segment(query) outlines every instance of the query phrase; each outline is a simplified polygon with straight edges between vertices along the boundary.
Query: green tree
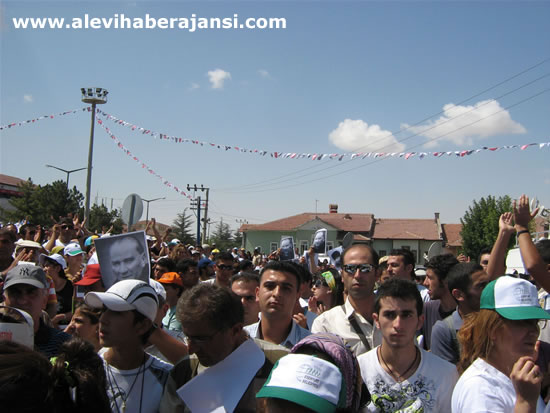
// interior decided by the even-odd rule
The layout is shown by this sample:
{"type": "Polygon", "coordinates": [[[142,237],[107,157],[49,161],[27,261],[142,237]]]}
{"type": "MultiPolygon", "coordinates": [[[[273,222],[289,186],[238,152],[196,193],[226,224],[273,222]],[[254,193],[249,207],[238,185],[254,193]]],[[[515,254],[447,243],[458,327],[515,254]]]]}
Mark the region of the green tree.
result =
{"type": "Polygon", "coordinates": [[[238,230],[240,229],[236,229],[233,235],[233,241],[235,246],[240,247],[242,246],[242,242],[243,240],[242,233],[238,230]]]}
{"type": "Polygon", "coordinates": [[[223,251],[235,246],[232,236],[231,230],[229,225],[221,220],[216,227],[214,232],[210,240],[211,242],[216,244],[217,248],[223,251]]]}
{"type": "Polygon", "coordinates": [[[191,216],[186,214],[187,207],[182,213],[177,214],[176,218],[173,222],[172,226],[172,233],[175,238],[177,238],[185,244],[195,244],[195,239],[191,232],[191,226],[193,223],[191,216]]]}
{"type": "Polygon", "coordinates": [[[10,202],[15,209],[14,211],[1,210],[2,218],[13,222],[26,219],[33,223],[47,226],[51,225],[61,217],[67,216],[70,214],[77,214],[80,210],[84,196],[74,187],[68,190],[64,181],[59,180],[43,186],[34,184],[30,178],[19,186],[23,196],[10,199],[10,202]]]}
{"type": "MultiPolygon", "coordinates": [[[[491,248],[495,241],[498,234],[499,228],[498,224],[500,215],[505,212],[511,211],[512,203],[511,198],[506,195],[497,199],[493,196],[483,197],[478,201],[473,200],[473,205],[469,207],[461,221],[462,227],[461,235],[463,244],[462,249],[463,253],[473,259],[477,259],[479,252],[484,248],[491,248]]],[[[512,247],[515,241],[513,236],[508,247],[512,247]]]]}
{"type": "Polygon", "coordinates": [[[89,221],[86,225],[88,229],[92,232],[100,233],[108,230],[112,225],[113,227],[112,233],[117,234],[121,233],[124,224],[121,218],[121,212],[117,209],[109,211],[105,205],[101,205],[93,204],[90,209],[90,216],[89,221]]]}

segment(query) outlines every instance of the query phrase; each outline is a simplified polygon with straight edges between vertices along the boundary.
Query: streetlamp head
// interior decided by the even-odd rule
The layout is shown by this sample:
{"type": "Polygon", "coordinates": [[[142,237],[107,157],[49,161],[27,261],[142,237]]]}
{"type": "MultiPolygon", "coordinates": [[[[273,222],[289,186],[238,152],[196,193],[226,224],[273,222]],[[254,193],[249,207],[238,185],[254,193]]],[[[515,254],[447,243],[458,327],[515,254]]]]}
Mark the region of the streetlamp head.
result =
{"type": "Polygon", "coordinates": [[[107,98],[108,90],[101,88],[81,88],[82,97],[81,99],[84,103],[93,104],[103,104],[107,102],[107,98]]]}

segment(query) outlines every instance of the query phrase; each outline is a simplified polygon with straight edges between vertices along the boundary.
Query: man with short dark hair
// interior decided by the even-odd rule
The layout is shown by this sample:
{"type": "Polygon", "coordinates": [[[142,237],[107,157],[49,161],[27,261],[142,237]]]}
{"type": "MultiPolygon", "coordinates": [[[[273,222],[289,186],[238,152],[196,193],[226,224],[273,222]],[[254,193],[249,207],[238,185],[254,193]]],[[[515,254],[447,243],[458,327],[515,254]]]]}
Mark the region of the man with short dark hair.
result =
{"type": "MultiPolygon", "coordinates": [[[[395,249],[390,252],[386,262],[387,266],[387,271],[390,277],[396,277],[408,280],[414,280],[415,275],[414,273],[415,261],[413,253],[409,250],[405,249],[395,249]]],[[[424,285],[417,284],[417,288],[421,294],[424,302],[429,301],[430,297],[427,289],[424,285]]]]}
{"type": "Polygon", "coordinates": [[[44,271],[38,266],[27,264],[19,264],[8,271],[4,285],[4,295],[5,305],[17,308],[26,312],[30,315],[34,323],[34,342],[37,349],[42,353],[49,357],[57,355],[61,344],[71,337],[62,331],[46,325],[42,319],[42,312],[46,307],[48,299],[48,285],[44,271]]]}
{"type": "Polygon", "coordinates": [[[199,280],[198,265],[196,261],[192,259],[186,258],[185,259],[179,260],[176,264],[176,272],[180,275],[183,285],[184,289],[189,289],[198,284],[199,280]]]}
{"type": "Polygon", "coordinates": [[[256,273],[241,272],[231,277],[231,290],[241,298],[241,302],[244,310],[244,325],[246,326],[255,323],[259,320],[258,315],[260,311],[259,303],[256,296],[256,290],[259,286],[259,277],[256,273]]]}
{"type": "Polygon", "coordinates": [[[451,254],[444,254],[433,257],[426,265],[426,277],[423,284],[428,288],[431,300],[424,305],[424,313],[425,319],[422,327],[423,343],[423,348],[427,350],[431,349],[431,334],[432,328],[436,321],[441,320],[451,315],[456,308],[456,303],[448,288],[446,279],[449,272],[458,262],[457,258],[451,254]]]}
{"type": "Polygon", "coordinates": [[[340,336],[348,344],[355,355],[361,354],[381,343],[382,337],[379,331],[374,324],[372,316],[374,309],[374,287],[376,279],[376,272],[379,258],[377,253],[370,245],[362,244],[354,244],[343,251],[342,258],[342,279],[346,290],[348,294],[347,299],[343,306],[338,306],[324,312],[316,318],[311,329],[313,333],[328,332],[340,336]]]}
{"type": "Polygon", "coordinates": [[[154,276],[152,277],[156,280],[158,280],[164,273],[168,272],[172,272],[176,271],[176,263],[170,258],[164,257],[158,259],[155,264],[153,271],[154,276]]]}
{"type": "Polygon", "coordinates": [[[234,266],[235,261],[231,253],[223,252],[224,253],[219,253],[216,257],[214,268],[215,272],[215,279],[204,281],[210,283],[215,283],[220,286],[230,288],[230,281],[232,276],[234,272],[234,266]]]}
{"type": "Polygon", "coordinates": [[[368,407],[368,411],[393,411],[450,412],[452,391],[458,378],[455,366],[426,351],[419,349],[415,343],[416,332],[421,326],[424,319],[422,312],[423,302],[414,282],[397,278],[391,278],[378,288],[373,318],[383,337],[381,345],[358,357],[362,377],[371,395],[371,401],[368,407]]]}
{"type": "Polygon", "coordinates": [[[480,299],[482,291],[490,280],[489,276],[484,270],[482,266],[474,262],[459,262],[449,271],[446,282],[449,290],[457,304],[457,309],[449,316],[442,320],[438,320],[434,325],[431,334],[431,349],[432,353],[454,364],[459,361],[460,353],[456,332],[462,327],[463,321],[465,316],[480,309],[480,299]]]}
{"type": "Polygon", "coordinates": [[[157,412],[162,394],[172,365],[146,353],[144,347],[152,330],[158,309],[158,299],[155,290],[148,283],[138,280],[122,280],[112,286],[105,293],[91,292],[85,296],[85,303],[94,308],[105,308],[100,318],[99,333],[100,346],[107,348],[99,352],[103,359],[107,381],[107,391],[113,412],[157,412]]]}
{"type": "Polygon", "coordinates": [[[273,366],[277,360],[289,352],[285,348],[262,341],[249,339],[243,329],[243,308],[238,297],[228,289],[214,284],[201,283],[184,293],[178,303],[177,314],[186,334],[186,341],[189,347],[189,356],[181,360],[172,370],[160,405],[160,413],[203,411],[218,411],[256,412],[255,396],[269,375],[273,366]]]}
{"type": "Polygon", "coordinates": [[[303,338],[311,334],[309,331],[299,326],[293,319],[294,308],[299,297],[298,293],[300,285],[300,276],[297,270],[291,263],[284,261],[271,261],[265,266],[260,275],[260,285],[256,289],[256,297],[259,303],[261,315],[261,320],[244,328],[251,337],[261,339],[290,348],[303,338]]]}

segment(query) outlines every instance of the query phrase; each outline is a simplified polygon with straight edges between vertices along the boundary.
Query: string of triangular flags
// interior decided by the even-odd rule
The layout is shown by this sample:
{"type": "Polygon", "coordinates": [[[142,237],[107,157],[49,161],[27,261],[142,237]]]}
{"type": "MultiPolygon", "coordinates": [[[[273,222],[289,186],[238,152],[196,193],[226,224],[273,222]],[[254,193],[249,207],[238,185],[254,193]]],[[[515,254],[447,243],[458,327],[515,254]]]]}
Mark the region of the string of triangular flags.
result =
{"type": "Polygon", "coordinates": [[[84,108],[67,111],[56,114],[39,116],[38,118],[31,119],[23,121],[10,123],[5,125],[0,126],[0,130],[9,129],[15,127],[22,126],[28,124],[34,123],[40,120],[47,119],[53,119],[57,117],[80,112],[87,111],[91,111],[91,107],[84,107],[84,108]]]}
{"type": "Polygon", "coordinates": [[[102,120],[96,115],[96,122],[100,125],[116,144],[118,148],[122,150],[125,154],[131,158],[140,165],[142,169],[146,170],[148,172],[152,175],[156,177],[166,186],[174,190],[189,199],[194,199],[191,195],[180,189],[176,186],[157,173],[150,167],[145,163],[141,161],[138,157],[131,153],[129,149],[125,147],[121,141],[113,134],[109,128],[104,125],[102,120]]]}
{"type": "MultiPolygon", "coordinates": [[[[309,159],[313,160],[334,159],[341,161],[346,158],[352,159],[379,158],[401,158],[407,160],[416,157],[420,159],[430,156],[441,157],[445,155],[449,156],[464,157],[484,151],[496,151],[506,149],[517,149],[524,150],[532,146],[536,146],[541,149],[545,147],[550,147],[550,142],[538,143],[533,143],[518,145],[509,145],[490,147],[485,146],[477,149],[452,151],[422,152],[376,152],[354,153],[305,153],[283,152],[270,152],[265,150],[251,149],[235,146],[211,143],[198,140],[178,137],[156,132],[139,126],[123,120],[100,110],[96,109],[97,113],[101,115],[106,119],[129,128],[133,131],[137,131],[161,140],[168,140],[178,143],[189,143],[228,151],[233,150],[244,153],[251,153],[264,156],[269,154],[270,157],[284,159],[309,159]]],[[[29,124],[35,123],[40,120],[47,119],[53,119],[60,116],[86,111],[91,111],[91,107],[84,107],[84,108],[62,112],[57,114],[45,115],[36,118],[18,122],[15,122],[0,126],[0,130],[8,129],[29,124]]]]}
{"type": "Polygon", "coordinates": [[[458,157],[464,157],[484,151],[496,151],[504,149],[517,149],[524,150],[531,146],[538,146],[539,148],[550,147],[550,142],[540,143],[533,143],[518,145],[508,145],[496,147],[485,147],[469,150],[449,151],[427,152],[376,152],[354,153],[334,153],[330,154],[322,153],[302,153],[280,152],[270,152],[265,150],[253,149],[249,149],[241,147],[205,142],[197,140],[172,136],[141,127],[113,116],[98,109],[98,113],[108,120],[120,125],[128,127],[133,131],[141,132],[142,134],[151,136],[157,139],[165,140],[169,140],[176,143],[189,143],[225,150],[236,150],[243,153],[252,153],[264,156],[268,154],[274,158],[289,159],[312,159],[310,160],[335,159],[341,161],[346,158],[353,159],[377,158],[386,157],[409,159],[416,157],[420,159],[429,156],[441,157],[445,155],[449,156],[454,155],[458,157]]]}

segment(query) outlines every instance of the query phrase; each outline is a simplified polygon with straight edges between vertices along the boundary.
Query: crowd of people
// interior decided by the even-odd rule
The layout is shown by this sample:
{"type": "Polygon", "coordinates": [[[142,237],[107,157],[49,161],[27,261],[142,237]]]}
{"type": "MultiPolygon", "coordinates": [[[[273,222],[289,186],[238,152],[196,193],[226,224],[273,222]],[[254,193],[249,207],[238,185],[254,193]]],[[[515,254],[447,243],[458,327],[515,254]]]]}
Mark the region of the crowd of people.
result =
{"type": "Polygon", "coordinates": [[[415,272],[415,257],[408,249],[395,249],[383,258],[367,243],[353,243],[343,250],[337,266],[319,261],[314,246],[299,258],[280,250],[265,254],[258,248],[251,252],[236,248],[221,252],[215,245],[185,245],[168,232],[159,234],[153,219],[146,229],[146,251],[132,238],[114,238],[108,264],[98,258],[96,247],[108,234],[91,234],[77,217],[64,217],[48,231],[28,223],[21,226],[6,225],[0,229],[0,273],[2,288],[0,307],[0,407],[10,412],[278,412],[544,412],[550,395],[550,337],[546,322],[550,315],[545,306],[550,288],[550,239],[533,242],[528,225],[538,211],[530,211],[528,198],[522,195],[510,211],[499,218],[499,232],[495,243],[472,258],[445,253],[430,258],[422,271],[415,272]],[[506,276],[504,261],[510,238],[516,236],[527,274],[506,276]],[[107,267],[114,278],[106,278],[107,267]]]}

